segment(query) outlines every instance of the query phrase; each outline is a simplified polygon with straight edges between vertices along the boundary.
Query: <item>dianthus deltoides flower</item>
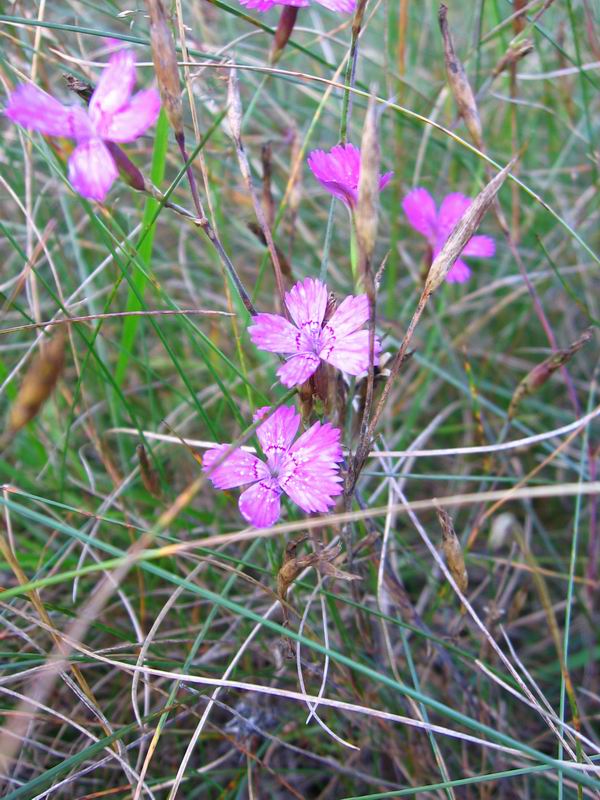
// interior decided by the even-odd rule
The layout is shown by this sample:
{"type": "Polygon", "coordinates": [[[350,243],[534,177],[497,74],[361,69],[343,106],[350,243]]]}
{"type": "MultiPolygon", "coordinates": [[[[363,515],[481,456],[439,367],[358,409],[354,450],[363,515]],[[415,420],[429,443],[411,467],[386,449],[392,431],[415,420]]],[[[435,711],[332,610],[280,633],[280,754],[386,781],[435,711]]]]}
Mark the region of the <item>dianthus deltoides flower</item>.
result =
{"type": "MultiPolygon", "coordinates": [[[[343,457],[340,442],[340,430],[327,423],[316,422],[293,443],[300,423],[300,416],[292,406],[281,406],[257,430],[257,438],[266,457],[266,463],[255,455],[240,449],[235,450],[218,466],[211,471],[212,467],[229,446],[222,444],[206,452],[203,461],[203,468],[216,488],[224,490],[251,484],[239,497],[240,514],[255,527],[271,527],[280,517],[280,496],[284,492],[305,512],[327,512],[334,504],[334,497],[342,492],[339,464],[343,457]]],[[[259,419],[269,411],[269,406],[256,411],[254,419],[259,419]]]]}
{"type": "Polygon", "coordinates": [[[277,5],[289,6],[299,8],[304,7],[308,7],[315,2],[332,11],[338,13],[344,13],[349,14],[354,13],[356,6],[356,0],[239,0],[241,4],[250,9],[262,12],[267,11],[277,5]]]}
{"type": "MultiPolygon", "coordinates": [[[[315,177],[327,191],[342,201],[351,209],[356,207],[358,200],[358,186],[360,174],[360,148],[348,143],[335,146],[328,152],[317,150],[312,151],[307,158],[307,162],[315,177]]],[[[383,190],[387,185],[393,176],[393,172],[387,172],[379,178],[379,191],[383,190]]]]}
{"type": "MultiPolygon", "coordinates": [[[[369,320],[369,303],[366,294],[346,297],[330,317],[326,319],[329,295],[326,285],[317,279],[307,278],[285,294],[285,301],[292,323],[280,315],[265,313],[257,314],[248,330],[254,344],[260,349],[285,355],[287,359],[276,372],[282,384],[288,388],[303,384],[317,369],[321,361],[325,361],[337,368],[352,375],[357,375],[369,368],[369,331],[362,326],[369,320]]],[[[381,348],[379,341],[375,339],[375,364],[381,348]]]]}
{"type": "Polygon", "coordinates": [[[87,109],[76,105],[67,106],[32,84],[20,84],[11,95],[5,113],[10,119],[26,128],[48,135],[75,139],[77,144],[68,161],[68,177],[74,188],[85,197],[102,203],[118,174],[117,166],[105,142],[123,143],[133,141],[141,135],[155,122],[160,110],[159,93],[153,89],[142,91],[132,96],[135,79],[135,57],[131,50],[123,50],[112,55],[97,85],[87,109]]]}
{"type": "MultiPolygon", "coordinates": [[[[414,188],[404,199],[402,204],[410,226],[421,234],[426,237],[432,250],[432,261],[438,255],[454,227],[472,203],[472,199],[460,193],[451,193],[444,198],[438,212],[433,198],[425,188],[414,188]]],[[[463,250],[461,255],[482,258],[492,257],[495,253],[495,241],[489,236],[477,235],[472,237],[463,250]]],[[[462,283],[468,280],[471,274],[471,268],[459,258],[447,274],[446,281],[462,283]]]]}

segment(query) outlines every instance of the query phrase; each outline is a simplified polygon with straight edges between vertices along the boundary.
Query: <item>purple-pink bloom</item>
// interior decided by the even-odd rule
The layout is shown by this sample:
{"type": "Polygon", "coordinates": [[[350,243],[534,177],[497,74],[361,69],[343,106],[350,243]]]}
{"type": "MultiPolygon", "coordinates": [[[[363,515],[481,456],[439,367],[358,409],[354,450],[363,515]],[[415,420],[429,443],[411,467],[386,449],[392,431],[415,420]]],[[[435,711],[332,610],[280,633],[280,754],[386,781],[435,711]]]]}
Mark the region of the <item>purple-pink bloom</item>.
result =
{"type": "MultiPolygon", "coordinates": [[[[325,319],[328,302],[328,290],[324,283],[317,279],[307,278],[302,282],[298,282],[285,296],[285,302],[291,321],[279,315],[266,313],[257,314],[248,330],[254,344],[260,349],[285,355],[287,360],[277,369],[277,374],[283,385],[289,388],[304,383],[317,369],[322,360],[351,375],[357,375],[369,368],[369,332],[362,327],[369,320],[369,302],[366,294],[346,297],[329,319],[325,319]]],[[[381,350],[380,342],[376,337],[374,352],[376,364],[381,350]]]]}
{"type": "Polygon", "coordinates": [[[269,10],[277,5],[282,5],[296,7],[308,7],[315,1],[327,9],[337,13],[342,13],[349,14],[354,13],[356,6],[356,0],[239,0],[241,4],[249,9],[264,12],[269,10]]]}
{"type": "MultiPolygon", "coordinates": [[[[404,199],[402,204],[410,226],[427,238],[432,250],[432,259],[438,255],[454,227],[472,203],[472,199],[460,193],[451,193],[444,198],[438,212],[434,200],[425,188],[414,188],[404,199]]],[[[492,257],[495,253],[495,241],[489,236],[477,235],[472,237],[463,250],[461,255],[482,258],[492,257]]],[[[452,267],[446,277],[447,282],[463,283],[471,276],[471,268],[459,258],[452,267]]]]}
{"type": "MultiPolygon", "coordinates": [[[[211,468],[229,447],[224,443],[206,452],[202,468],[217,489],[229,489],[252,484],[240,494],[239,507],[241,514],[248,522],[257,527],[271,527],[280,517],[280,496],[284,491],[305,513],[326,512],[335,504],[334,498],[342,492],[339,464],[343,457],[340,442],[340,430],[327,423],[316,422],[293,443],[300,423],[300,416],[292,406],[281,406],[257,430],[257,436],[267,462],[242,449],[234,450],[218,467],[211,468]]],[[[258,410],[254,417],[255,422],[271,409],[265,407],[258,410]]]]}
{"type": "Polygon", "coordinates": [[[72,185],[82,196],[102,202],[118,175],[117,166],[105,142],[123,143],[133,141],[141,135],[155,122],[160,110],[160,99],[157,91],[152,89],[139,92],[132,96],[135,79],[135,57],[131,50],[122,50],[111,56],[86,109],[80,106],[66,106],[33,84],[20,84],[11,95],[5,113],[10,119],[26,128],[48,135],[75,139],[77,144],[68,161],[68,176],[72,185]]]}
{"type": "MultiPolygon", "coordinates": [[[[328,152],[317,150],[312,151],[307,158],[307,162],[314,175],[327,191],[342,201],[350,208],[356,207],[358,200],[358,187],[360,172],[360,149],[349,143],[335,146],[328,152]]],[[[387,172],[379,178],[379,188],[381,192],[393,177],[394,172],[387,172]]]]}

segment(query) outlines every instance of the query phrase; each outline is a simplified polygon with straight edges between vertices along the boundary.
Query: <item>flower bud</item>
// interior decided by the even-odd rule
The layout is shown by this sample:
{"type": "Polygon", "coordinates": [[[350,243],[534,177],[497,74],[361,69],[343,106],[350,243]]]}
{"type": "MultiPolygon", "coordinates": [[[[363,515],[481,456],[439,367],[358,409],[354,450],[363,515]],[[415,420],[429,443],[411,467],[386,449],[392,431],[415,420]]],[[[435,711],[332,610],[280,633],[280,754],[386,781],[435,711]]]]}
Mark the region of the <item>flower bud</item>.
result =
{"type": "Polygon", "coordinates": [[[270,64],[275,64],[279,59],[293,31],[299,9],[299,7],[285,5],[282,10],[274,38],[273,45],[270,56],[270,64]]]}

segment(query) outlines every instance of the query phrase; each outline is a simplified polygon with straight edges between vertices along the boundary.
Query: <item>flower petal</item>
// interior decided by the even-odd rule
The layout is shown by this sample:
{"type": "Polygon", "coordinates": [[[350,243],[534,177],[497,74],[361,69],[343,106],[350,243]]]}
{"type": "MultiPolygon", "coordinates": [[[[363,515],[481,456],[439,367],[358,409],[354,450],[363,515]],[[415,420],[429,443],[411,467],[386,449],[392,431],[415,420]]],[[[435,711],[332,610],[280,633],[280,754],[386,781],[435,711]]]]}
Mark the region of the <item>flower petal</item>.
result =
{"type": "Polygon", "coordinates": [[[404,211],[408,222],[411,227],[429,240],[433,245],[437,238],[437,215],[435,203],[433,198],[426,189],[419,187],[410,191],[403,200],[402,205],[404,211]]]}
{"type": "Polygon", "coordinates": [[[271,478],[259,482],[248,488],[239,497],[239,508],[242,515],[249,523],[259,528],[271,527],[280,517],[280,501],[281,489],[275,479],[271,478]]]}
{"type": "Polygon", "coordinates": [[[305,7],[309,6],[308,0],[238,0],[241,4],[249,9],[255,10],[260,12],[264,12],[269,10],[276,5],[284,5],[300,7],[305,7]]]}
{"type": "Polygon", "coordinates": [[[385,173],[380,177],[379,182],[379,191],[381,192],[389,183],[392,179],[394,175],[394,171],[390,171],[385,173]]]}
{"type": "Polygon", "coordinates": [[[91,120],[98,130],[105,130],[110,123],[111,116],[128,104],[135,82],[135,57],[132,50],[121,50],[112,55],[100,78],[90,101],[89,110],[91,120]]]}
{"type": "Polygon", "coordinates": [[[366,294],[362,294],[357,296],[347,296],[335,311],[333,315],[330,319],[324,326],[324,331],[325,335],[333,335],[335,339],[339,339],[361,328],[369,320],[369,302],[366,294]]]}
{"type": "Polygon", "coordinates": [[[300,385],[307,381],[314,373],[317,369],[320,363],[320,358],[315,353],[305,352],[293,356],[277,369],[277,375],[282,384],[287,388],[300,385]]]}
{"type": "Polygon", "coordinates": [[[62,136],[77,139],[88,138],[91,134],[91,127],[87,112],[81,106],[66,106],[33,84],[21,84],[9,95],[8,105],[5,111],[6,116],[14,122],[28,129],[38,131],[43,134],[54,136],[62,136]]]}
{"type": "Polygon", "coordinates": [[[335,504],[333,498],[342,492],[342,479],[339,474],[339,463],[343,457],[340,441],[341,431],[327,423],[323,425],[318,421],[296,441],[284,459],[280,468],[279,483],[288,496],[306,512],[324,512],[335,504]]]}
{"type": "Polygon", "coordinates": [[[266,465],[255,455],[240,449],[235,450],[226,458],[224,462],[211,471],[211,468],[229,447],[226,443],[205,452],[203,460],[203,470],[208,476],[215,488],[223,490],[233,488],[255,482],[269,477],[270,473],[266,465]]]}
{"type": "Polygon", "coordinates": [[[136,93],[129,103],[111,116],[106,117],[107,124],[100,126],[99,132],[104,139],[115,142],[128,142],[133,141],[145,132],[148,128],[154,124],[160,111],[160,96],[156,90],[151,89],[136,93]]]}
{"type": "Polygon", "coordinates": [[[459,259],[454,264],[448,273],[445,280],[449,283],[464,283],[471,277],[471,269],[466,263],[459,259]]]}
{"type": "Polygon", "coordinates": [[[68,167],[68,176],[71,183],[77,192],[87,198],[101,202],[105,199],[111,186],[118,176],[118,170],[112,157],[105,145],[100,139],[91,139],[77,146],[69,158],[68,167]]]}
{"type": "Polygon", "coordinates": [[[318,181],[333,195],[337,197],[351,207],[355,206],[358,198],[357,190],[360,171],[360,152],[358,148],[349,143],[335,146],[327,153],[321,150],[312,151],[308,156],[307,163],[318,181]]]}
{"type": "MultiPolygon", "coordinates": [[[[257,430],[257,438],[271,468],[278,465],[283,454],[287,452],[297,432],[300,422],[300,416],[293,406],[280,406],[257,430]]],[[[254,421],[261,418],[269,411],[271,407],[262,407],[255,412],[254,421]]]]}
{"type": "Polygon", "coordinates": [[[460,193],[453,193],[446,196],[441,204],[438,216],[438,243],[440,246],[446,241],[452,230],[463,215],[472,203],[472,199],[460,193]]]}
{"type": "Polygon", "coordinates": [[[490,237],[482,235],[478,235],[472,237],[463,250],[462,255],[467,256],[483,258],[494,256],[496,248],[494,240],[490,237]]]}
{"type": "Polygon", "coordinates": [[[320,331],[327,305],[328,293],[326,286],[319,280],[307,277],[304,281],[296,283],[285,296],[285,302],[292,319],[300,329],[315,334],[320,331]]]}
{"type": "MultiPolygon", "coordinates": [[[[321,353],[321,358],[340,370],[352,375],[358,375],[369,368],[369,330],[360,330],[352,333],[334,342],[323,349],[321,353]]],[[[374,364],[378,364],[378,357],[381,351],[381,343],[376,336],[374,346],[374,364]]]]}
{"type": "Polygon", "coordinates": [[[356,0],[315,0],[322,6],[336,13],[341,13],[350,14],[354,13],[356,6],[356,0]]]}
{"type": "Polygon", "coordinates": [[[296,353],[300,348],[301,332],[282,316],[268,313],[260,313],[254,316],[252,325],[248,327],[248,332],[254,345],[263,350],[279,353],[296,353]]]}

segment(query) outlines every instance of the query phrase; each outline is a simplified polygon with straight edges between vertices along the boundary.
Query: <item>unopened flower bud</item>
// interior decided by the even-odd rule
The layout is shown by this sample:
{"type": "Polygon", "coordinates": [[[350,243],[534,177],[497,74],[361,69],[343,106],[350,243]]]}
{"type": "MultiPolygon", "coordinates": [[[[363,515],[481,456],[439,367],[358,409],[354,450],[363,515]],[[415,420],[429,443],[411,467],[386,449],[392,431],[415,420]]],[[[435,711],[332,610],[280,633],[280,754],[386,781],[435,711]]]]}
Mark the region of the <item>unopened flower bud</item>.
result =
{"type": "Polygon", "coordinates": [[[292,33],[295,24],[299,9],[297,6],[291,6],[285,5],[282,10],[274,38],[273,45],[270,56],[270,63],[275,64],[280,57],[292,33]]]}

